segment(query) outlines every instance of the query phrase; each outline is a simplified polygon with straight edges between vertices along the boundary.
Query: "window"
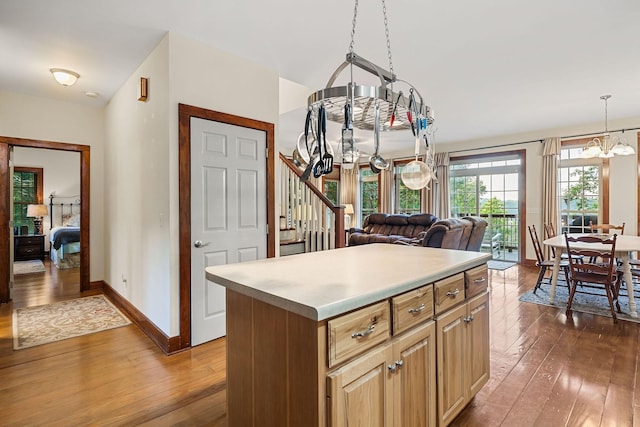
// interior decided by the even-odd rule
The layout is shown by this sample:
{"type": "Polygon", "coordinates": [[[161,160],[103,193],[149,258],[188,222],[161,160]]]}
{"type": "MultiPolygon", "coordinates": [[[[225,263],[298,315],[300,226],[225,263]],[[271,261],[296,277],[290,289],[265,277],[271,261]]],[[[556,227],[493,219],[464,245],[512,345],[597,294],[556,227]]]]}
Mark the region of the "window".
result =
{"type": "Polygon", "coordinates": [[[596,158],[588,159],[580,158],[580,154],[587,140],[563,141],[558,172],[558,204],[560,212],[559,222],[560,226],[560,232],[566,231],[572,233],[588,232],[590,223],[608,223],[608,210],[603,202],[606,192],[602,190],[608,188],[608,173],[603,173],[609,167],[608,160],[596,158]]]}
{"type": "Polygon", "coordinates": [[[524,194],[523,172],[522,167],[525,161],[524,152],[512,152],[487,155],[471,156],[450,159],[450,208],[453,217],[461,217],[469,215],[480,216],[487,220],[488,226],[485,233],[482,251],[491,252],[495,259],[518,261],[520,256],[522,238],[521,215],[521,194],[524,194]]]}
{"type": "Polygon", "coordinates": [[[331,173],[323,175],[322,180],[322,190],[324,195],[335,205],[339,204],[340,197],[339,193],[340,171],[340,166],[334,165],[331,173]]]}
{"type": "Polygon", "coordinates": [[[379,175],[375,174],[367,166],[360,168],[360,195],[361,217],[361,224],[364,224],[364,218],[370,214],[378,212],[379,200],[379,175]]]}
{"type": "Polygon", "coordinates": [[[42,204],[43,184],[43,168],[14,167],[13,182],[13,203],[14,227],[29,226],[30,233],[34,232],[33,219],[26,216],[27,212],[27,205],[32,204],[42,204]]]}
{"type": "Polygon", "coordinates": [[[332,180],[323,180],[323,193],[334,205],[338,205],[338,181],[332,180]]]}
{"type": "Polygon", "coordinates": [[[406,187],[402,181],[401,176],[403,169],[411,160],[395,161],[394,164],[393,174],[394,184],[394,209],[395,213],[413,214],[421,212],[421,190],[413,190],[406,187]]]}

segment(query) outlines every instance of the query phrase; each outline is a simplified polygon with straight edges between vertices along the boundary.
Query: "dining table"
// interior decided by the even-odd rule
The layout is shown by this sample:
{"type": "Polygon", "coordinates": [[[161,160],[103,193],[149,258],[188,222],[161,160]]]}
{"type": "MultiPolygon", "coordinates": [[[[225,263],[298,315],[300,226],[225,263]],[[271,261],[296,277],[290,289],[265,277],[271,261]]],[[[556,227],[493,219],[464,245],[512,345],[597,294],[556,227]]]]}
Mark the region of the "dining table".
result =
{"type": "MultiPolygon", "coordinates": [[[[628,292],[630,315],[632,317],[638,317],[637,312],[633,289],[633,282],[630,261],[632,252],[640,252],[640,236],[626,235],[618,235],[616,238],[615,255],[622,263],[623,276],[624,282],[628,292]]],[[[544,245],[554,248],[556,254],[552,271],[551,284],[551,288],[549,297],[549,301],[552,305],[555,300],[555,294],[558,275],[560,267],[561,254],[567,252],[566,240],[563,233],[554,237],[549,238],[543,241],[544,245]]],[[[597,251],[601,249],[604,251],[610,250],[610,247],[597,243],[581,243],[572,242],[570,247],[580,249],[588,249],[597,251]]],[[[584,236],[586,233],[571,233],[567,235],[573,237],[584,236]]],[[[610,236],[597,235],[605,238],[610,236]]]]}

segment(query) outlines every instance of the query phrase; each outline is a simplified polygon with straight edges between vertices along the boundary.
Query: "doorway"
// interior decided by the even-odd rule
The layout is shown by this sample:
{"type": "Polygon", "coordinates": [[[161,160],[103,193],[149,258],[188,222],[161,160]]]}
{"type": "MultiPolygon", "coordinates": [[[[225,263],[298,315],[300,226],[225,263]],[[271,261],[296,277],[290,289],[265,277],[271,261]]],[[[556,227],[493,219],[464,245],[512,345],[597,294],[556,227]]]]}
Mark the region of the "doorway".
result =
{"type": "Polygon", "coordinates": [[[191,224],[192,219],[191,190],[191,133],[192,119],[197,118],[264,132],[266,139],[266,212],[267,224],[265,237],[267,242],[266,253],[267,257],[274,257],[276,244],[275,197],[275,147],[274,124],[204,109],[183,104],[179,104],[179,236],[180,294],[180,331],[179,342],[174,342],[176,350],[190,347],[192,343],[192,331],[191,320],[192,252],[193,248],[191,224]]]}
{"type": "Polygon", "coordinates": [[[450,199],[451,213],[454,218],[470,215],[483,217],[488,223],[481,249],[481,251],[493,254],[493,259],[520,262],[524,246],[525,203],[526,197],[525,175],[526,153],[523,149],[518,151],[495,153],[472,156],[454,157],[450,158],[450,199]]]}
{"type": "MultiPolygon", "coordinates": [[[[80,232],[80,291],[86,291],[91,289],[90,280],[90,250],[89,246],[90,222],[90,147],[85,145],[7,137],[0,136],[0,181],[6,184],[0,186],[0,223],[9,224],[12,201],[10,197],[10,190],[13,177],[10,168],[9,155],[11,147],[37,148],[64,151],[76,152],[80,154],[80,221],[82,225],[80,232]]],[[[0,259],[5,260],[0,263],[0,276],[2,280],[0,284],[0,303],[10,302],[10,278],[11,274],[10,257],[10,244],[0,245],[0,259]]],[[[8,227],[0,227],[0,241],[9,242],[13,237],[13,230],[8,227]]]]}

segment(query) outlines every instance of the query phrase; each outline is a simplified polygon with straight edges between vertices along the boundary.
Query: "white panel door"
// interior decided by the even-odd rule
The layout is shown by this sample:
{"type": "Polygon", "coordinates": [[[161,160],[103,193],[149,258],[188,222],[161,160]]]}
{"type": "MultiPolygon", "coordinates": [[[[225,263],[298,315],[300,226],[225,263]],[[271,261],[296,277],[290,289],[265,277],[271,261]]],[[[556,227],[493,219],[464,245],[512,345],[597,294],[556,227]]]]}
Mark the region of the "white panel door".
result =
{"type": "Polygon", "coordinates": [[[265,258],[267,253],[266,158],[266,132],[197,118],[191,118],[191,125],[191,335],[191,345],[197,345],[226,335],[225,318],[225,288],[207,280],[204,269],[208,266],[248,261],[265,258]]]}

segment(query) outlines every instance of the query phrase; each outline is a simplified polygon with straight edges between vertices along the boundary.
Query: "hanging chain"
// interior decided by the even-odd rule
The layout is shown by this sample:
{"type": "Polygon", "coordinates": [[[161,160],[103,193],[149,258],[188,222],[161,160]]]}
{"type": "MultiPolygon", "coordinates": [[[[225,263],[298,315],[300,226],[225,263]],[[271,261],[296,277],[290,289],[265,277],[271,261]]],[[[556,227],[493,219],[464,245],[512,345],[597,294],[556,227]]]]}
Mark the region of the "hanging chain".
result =
{"type": "Polygon", "coordinates": [[[389,32],[387,14],[386,5],[385,0],[382,0],[382,6],[384,18],[385,33],[387,45],[387,50],[389,62],[389,70],[392,75],[394,74],[394,69],[393,69],[391,49],[389,32]]]}
{"type": "Polygon", "coordinates": [[[610,95],[604,95],[600,97],[605,101],[605,133],[608,133],[608,99],[612,96],[610,95]]]}
{"type": "Polygon", "coordinates": [[[355,34],[357,17],[358,9],[358,0],[355,0],[355,3],[352,21],[351,39],[349,47],[349,54],[353,54],[354,50],[354,46],[355,34]]]}

